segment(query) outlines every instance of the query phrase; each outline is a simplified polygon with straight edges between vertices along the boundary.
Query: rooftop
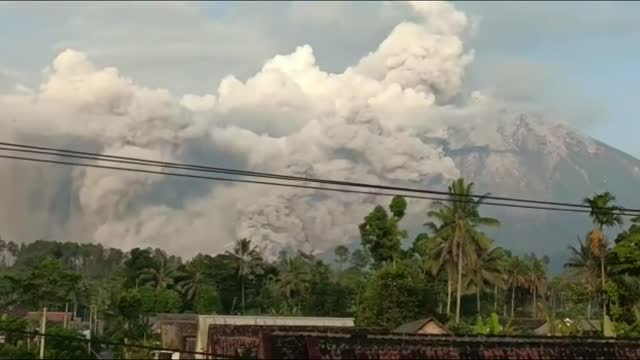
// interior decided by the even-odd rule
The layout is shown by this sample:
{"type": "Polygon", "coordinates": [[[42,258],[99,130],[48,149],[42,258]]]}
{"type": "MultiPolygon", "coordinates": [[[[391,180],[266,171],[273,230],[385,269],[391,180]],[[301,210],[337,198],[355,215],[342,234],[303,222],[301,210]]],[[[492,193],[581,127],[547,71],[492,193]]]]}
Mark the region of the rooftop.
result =
{"type": "Polygon", "coordinates": [[[209,324],[218,325],[252,325],[275,326],[318,326],[341,327],[355,327],[354,318],[311,317],[292,317],[270,316],[242,316],[220,315],[200,315],[199,320],[204,321],[209,324]]]}
{"type": "Polygon", "coordinates": [[[448,333],[450,333],[446,326],[434,318],[430,317],[428,318],[422,319],[410,322],[402,325],[397,328],[392,332],[397,333],[415,334],[419,332],[423,327],[429,323],[433,323],[448,333]]]}

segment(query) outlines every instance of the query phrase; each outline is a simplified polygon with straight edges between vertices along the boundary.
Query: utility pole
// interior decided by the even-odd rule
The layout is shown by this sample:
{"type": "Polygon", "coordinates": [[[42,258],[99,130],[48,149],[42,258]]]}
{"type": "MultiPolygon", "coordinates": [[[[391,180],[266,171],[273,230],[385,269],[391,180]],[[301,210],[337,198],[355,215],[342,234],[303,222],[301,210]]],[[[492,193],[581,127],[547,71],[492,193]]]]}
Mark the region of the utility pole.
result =
{"type": "Polygon", "coordinates": [[[93,305],[91,305],[89,311],[89,337],[88,335],[89,340],[87,343],[87,352],[90,358],[91,354],[91,347],[92,329],[92,325],[93,309],[93,305]]]}
{"type": "Polygon", "coordinates": [[[48,308],[44,307],[42,313],[41,323],[40,336],[40,344],[39,355],[39,359],[44,359],[45,339],[46,324],[47,318],[47,309],[48,308]]]}
{"type": "Polygon", "coordinates": [[[99,336],[99,329],[98,324],[99,326],[98,315],[98,310],[97,305],[94,305],[94,334],[95,334],[99,336]]]}
{"type": "Polygon", "coordinates": [[[67,301],[65,304],[64,322],[64,328],[66,329],[68,328],[68,324],[69,320],[68,313],[69,304],[67,301]]]}

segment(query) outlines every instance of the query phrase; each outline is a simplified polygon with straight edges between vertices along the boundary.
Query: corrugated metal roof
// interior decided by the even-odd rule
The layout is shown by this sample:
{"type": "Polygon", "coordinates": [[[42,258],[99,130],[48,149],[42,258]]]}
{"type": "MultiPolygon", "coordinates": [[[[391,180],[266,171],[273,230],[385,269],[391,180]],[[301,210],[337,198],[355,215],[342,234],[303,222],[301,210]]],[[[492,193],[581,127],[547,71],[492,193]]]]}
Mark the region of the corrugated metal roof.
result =
{"type": "Polygon", "coordinates": [[[211,325],[251,325],[274,326],[316,326],[339,327],[355,327],[354,318],[341,318],[319,317],[290,317],[268,316],[243,316],[221,315],[200,315],[199,320],[211,325]]]}

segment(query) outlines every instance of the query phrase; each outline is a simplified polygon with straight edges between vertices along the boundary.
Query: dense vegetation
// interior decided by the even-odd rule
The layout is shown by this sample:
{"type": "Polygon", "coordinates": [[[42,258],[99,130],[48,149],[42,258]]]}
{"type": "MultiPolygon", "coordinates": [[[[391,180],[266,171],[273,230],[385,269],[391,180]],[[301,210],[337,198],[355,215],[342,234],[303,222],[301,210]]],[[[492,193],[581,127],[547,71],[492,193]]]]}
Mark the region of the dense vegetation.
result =
{"type": "MultiPolygon", "coordinates": [[[[640,218],[636,219],[609,244],[605,230],[623,224],[621,209],[615,207],[615,197],[607,192],[584,200],[590,206],[594,229],[585,229],[586,235],[569,248],[570,256],[563,273],[551,278],[547,271],[548,257],[533,254],[517,255],[496,245],[484,231],[489,227],[499,227],[500,221],[480,215],[484,196],[472,198],[474,184],[458,179],[449,186],[449,201],[435,202],[425,218],[425,230],[411,242],[401,224],[408,205],[403,197],[394,197],[388,207],[376,206],[360,225],[361,247],[353,250],[341,245],[335,249],[335,264],[330,265],[306,253],[288,254],[283,251],[277,261],[265,261],[250,239],[238,239],[232,251],[219,255],[199,254],[186,262],[159,249],[133,249],[127,252],[99,245],[38,241],[18,246],[15,242],[0,240],[0,310],[16,309],[62,311],[67,306],[78,316],[86,318],[91,305],[95,307],[99,319],[105,322],[105,335],[110,341],[152,344],[157,340],[148,324],[148,316],[155,313],[176,312],[328,316],[354,316],[359,325],[392,329],[407,321],[433,316],[448,323],[453,330],[460,333],[503,334],[510,331],[504,320],[512,317],[548,319],[555,333],[578,335],[581,329],[563,319],[603,319],[606,314],[618,336],[637,336],[640,332],[640,218]]],[[[23,356],[20,340],[9,337],[1,352],[7,356],[23,356]]],[[[5,316],[0,320],[0,328],[27,329],[28,323],[5,316]]],[[[63,344],[60,350],[75,352],[76,348],[63,344]]],[[[134,356],[122,349],[122,355],[134,356]]]]}

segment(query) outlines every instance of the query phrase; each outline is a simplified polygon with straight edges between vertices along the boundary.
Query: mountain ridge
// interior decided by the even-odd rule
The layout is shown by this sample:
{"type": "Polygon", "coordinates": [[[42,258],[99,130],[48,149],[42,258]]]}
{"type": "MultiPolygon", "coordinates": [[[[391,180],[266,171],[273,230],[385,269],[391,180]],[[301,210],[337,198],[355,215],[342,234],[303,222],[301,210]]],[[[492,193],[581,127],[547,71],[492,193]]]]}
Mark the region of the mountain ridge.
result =
{"type": "MultiPolygon", "coordinates": [[[[464,177],[475,183],[478,193],[491,192],[495,195],[564,202],[579,203],[585,198],[598,192],[609,191],[616,195],[621,206],[639,208],[640,198],[635,191],[640,185],[640,160],[603,142],[582,134],[565,124],[548,122],[540,117],[523,114],[510,114],[505,112],[491,121],[472,121],[461,126],[447,128],[446,136],[437,140],[447,155],[452,158],[464,177]]],[[[591,227],[588,214],[519,209],[504,209],[486,206],[486,213],[501,219],[504,226],[493,234],[500,245],[507,246],[517,252],[546,253],[556,262],[553,267],[557,269],[568,255],[567,246],[575,241],[576,234],[582,236],[591,227]]]]}

